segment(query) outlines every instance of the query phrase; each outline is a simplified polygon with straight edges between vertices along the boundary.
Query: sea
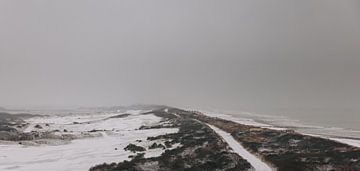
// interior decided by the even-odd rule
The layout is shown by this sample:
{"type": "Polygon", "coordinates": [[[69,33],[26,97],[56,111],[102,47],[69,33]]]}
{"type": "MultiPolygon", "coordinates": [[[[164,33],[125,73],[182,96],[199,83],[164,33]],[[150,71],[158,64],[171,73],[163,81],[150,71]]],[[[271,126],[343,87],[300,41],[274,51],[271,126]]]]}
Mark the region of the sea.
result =
{"type": "Polygon", "coordinates": [[[226,111],[212,110],[211,112],[221,113],[232,116],[232,117],[242,119],[247,119],[256,123],[267,124],[275,127],[291,129],[302,133],[337,138],[344,138],[360,140],[360,112],[345,110],[330,110],[332,111],[317,109],[302,109],[300,110],[253,110],[249,112],[239,111],[226,111]]]}

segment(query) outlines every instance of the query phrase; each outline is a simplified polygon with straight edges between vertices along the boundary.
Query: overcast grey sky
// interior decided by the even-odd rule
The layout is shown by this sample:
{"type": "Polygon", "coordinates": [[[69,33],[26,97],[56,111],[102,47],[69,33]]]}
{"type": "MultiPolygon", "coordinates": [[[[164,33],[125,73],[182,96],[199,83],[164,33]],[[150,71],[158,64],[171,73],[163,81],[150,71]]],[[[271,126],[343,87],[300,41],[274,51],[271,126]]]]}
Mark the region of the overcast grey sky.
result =
{"type": "Polygon", "coordinates": [[[114,105],[137,103],[153,103],[183,106],[229,109],[280,108],[294,109],[331,108],[359,111],[360,89],[360,1],[342,0],[303,0],[299,1],[285,0],[280,1],[256,0],[229,0],[225,1],[215,0],[138,0],[109,0],[105,1],[93,0],[61,0],[57,1],[37,0],[18,1],[14,0],[0,0],[0,106],[21,106],[44,105],[60,106],[77,105],[85,106],[114,105]]]}

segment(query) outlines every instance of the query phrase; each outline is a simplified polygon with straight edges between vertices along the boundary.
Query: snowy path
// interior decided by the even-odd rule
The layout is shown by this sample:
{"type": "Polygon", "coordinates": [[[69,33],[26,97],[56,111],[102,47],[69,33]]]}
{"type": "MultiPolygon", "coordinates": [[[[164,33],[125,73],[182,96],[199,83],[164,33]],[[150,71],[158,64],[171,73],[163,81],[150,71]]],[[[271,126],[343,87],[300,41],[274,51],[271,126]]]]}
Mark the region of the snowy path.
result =
{"type": "Polygon", "coordinates": [[[233,150],[235,152],[245,159],[246,160],[254,167],[256,171],[272,171],[271,167],[270,167],[265,163],[259,159],[254,155],[249,152],[244,148],[228,133],[214,126],[208,124],[208,126],[212,128],[215,132],[223,138],[233,150]]]}

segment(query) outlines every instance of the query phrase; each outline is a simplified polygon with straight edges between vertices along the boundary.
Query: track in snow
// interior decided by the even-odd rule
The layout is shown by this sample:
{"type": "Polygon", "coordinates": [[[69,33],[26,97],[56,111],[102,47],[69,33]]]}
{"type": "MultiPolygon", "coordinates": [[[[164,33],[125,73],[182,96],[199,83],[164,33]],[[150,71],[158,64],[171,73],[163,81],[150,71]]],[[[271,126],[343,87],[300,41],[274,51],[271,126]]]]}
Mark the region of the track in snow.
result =
{"type": "Polygon", "coordinates": [[[235,152],[240,155],[240,156],[246,160],[253,166],[256,171],[272,171],[271,167],[270,167],[265,163],[259,159],[254,155],[249,152],[236,141],[232,136],[232,135],[214,126],[208,124],[209,127],[211,128],[219,135],[224,139],[233,150],[235,152]]]}

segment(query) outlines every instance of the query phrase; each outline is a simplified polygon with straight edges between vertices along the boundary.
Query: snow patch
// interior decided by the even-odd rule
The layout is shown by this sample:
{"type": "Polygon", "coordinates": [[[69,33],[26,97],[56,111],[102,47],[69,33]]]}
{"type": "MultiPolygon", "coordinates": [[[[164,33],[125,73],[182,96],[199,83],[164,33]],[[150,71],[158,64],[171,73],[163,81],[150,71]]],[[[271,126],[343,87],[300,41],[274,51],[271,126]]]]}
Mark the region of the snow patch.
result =
{"type": "MultiPolygon", "coordinates": [[[[137,129],[143,125],[147,125],[158,124],[162,118],[152,115],[139,115],[140,111],[131,111],[133,115],[123,118],[113,118],[107,119],[108,117],[119,115],[119,113],[87,114],[43,117],[33,118],[26,120],[31,123],[26,131],[38,131],[42,132],[54,130],[67,130],[67,132],[59,132],[59,134],[77,134],[86,133],[92,130],[102,130],[96,133],[103,136],[89,138],[72,140],[70,143],[57,145],[42,144],[37,146],[29,145],[31,146],[7,143],[8,144],[0,144],[0,170],[32,171],[39,170],[46,170],[69,171],[87,170],[93,166],[104,163],[121,162],[125,160],[130,160],[127,156],[135,154],[129,151],[123,149],[129,144],[140,140],[144,143],[150,144],[146,138],[150,136],[156,136],[165,134],[178,132],[177,128],[148,129],[144,130],[137,129]],[[39,123],[43,128],[39,130],[33,127],[39,123]],[[73,123],[75,122],[84,123],[84,124],[73,123]]],[[[145,157],[153,157],[161,155],[164,149],[145,150],[145,157]]]]}
{"type": "Polygon", "coordinates": [[[254,155],[249,152],[236,141],[232,136],[232,135],[214,126],[208,124],[209,127],[211,128],[219,135],[224,139],[233,150],[236,153],[246,160],[253,166],[256,171],[272,171],[271,167],[269,166],[261,160],[259,159],[254,155]]]}
{"type": "Polygon", "coordinates": [[[329,138],[332,140],[340,142],[346,144],[357,147],[360,147],[360,140],[347,139],[343,138],[329,138]]]}

